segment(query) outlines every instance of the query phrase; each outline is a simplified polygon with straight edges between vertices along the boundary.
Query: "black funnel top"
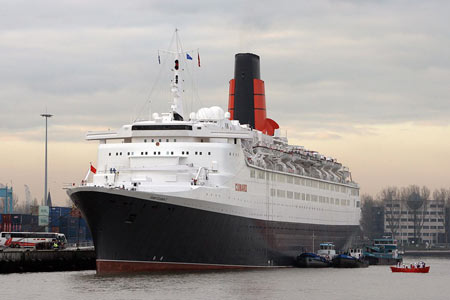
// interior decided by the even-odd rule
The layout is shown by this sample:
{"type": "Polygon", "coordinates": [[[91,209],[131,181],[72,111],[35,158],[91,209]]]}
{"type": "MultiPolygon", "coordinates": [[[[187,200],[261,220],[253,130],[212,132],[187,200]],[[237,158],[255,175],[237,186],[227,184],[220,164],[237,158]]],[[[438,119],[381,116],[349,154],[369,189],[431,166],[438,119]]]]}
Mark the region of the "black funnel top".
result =
{"type": "Polygon", "coordinates": [[[234,108],[234,119],[239,121],[242,124],[249,124],[251,128],[255,128],[254,109],[254,92],[253,79],[260,79],[260,61],[259,56],[251,53],[240,53],[235,55],[235,85],[234,108]]]}

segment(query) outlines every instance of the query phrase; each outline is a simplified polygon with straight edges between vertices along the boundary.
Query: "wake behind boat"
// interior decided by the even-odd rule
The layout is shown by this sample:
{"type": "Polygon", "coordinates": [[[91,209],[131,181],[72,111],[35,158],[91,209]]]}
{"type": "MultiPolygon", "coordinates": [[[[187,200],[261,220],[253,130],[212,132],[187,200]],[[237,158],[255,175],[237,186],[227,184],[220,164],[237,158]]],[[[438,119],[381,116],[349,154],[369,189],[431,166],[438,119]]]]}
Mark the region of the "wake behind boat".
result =
{"type": "Polygon", "coordinates": [[[228,111],[224,112],[220,107],[202,108],[188,115],[184,114],[182,76],[184,68],[193,56],[181,50],[176,31],[177,46],[173,54],[171,69],[173,73],[171,88],[173,99],[169,112],[160,114],[154,113],[151,120],[136,121],[115,131],[89,132],[86,139],[99,141],[97,166],[92,180],[84,181],[81,186],[68,190],[68,194],[86,219],[92,233],[97,255],[97,273],[105,273],[176,269],[205,269],[292,266],[300,249],[310,250],[312,235],[318,240],[327,240],[342,248],[359,229],[360,208],[359,187],[352,179],[349,170],[334,159],[309,150],[302,146],[289,145],[286,137],[281,136],[278,123],[266,117],[264,82],[260,79],[259,56],[247,52],[235,55],[235,76],[230,82],[228,111]]]}

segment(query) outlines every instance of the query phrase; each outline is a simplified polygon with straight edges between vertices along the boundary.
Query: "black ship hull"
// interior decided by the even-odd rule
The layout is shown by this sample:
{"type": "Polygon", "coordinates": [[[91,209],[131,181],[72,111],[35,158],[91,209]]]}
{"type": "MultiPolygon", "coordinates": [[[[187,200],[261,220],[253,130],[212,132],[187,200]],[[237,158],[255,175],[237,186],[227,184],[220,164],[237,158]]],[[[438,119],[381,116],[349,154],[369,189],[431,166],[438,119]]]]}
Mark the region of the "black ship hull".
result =
{"type": "Polygon", "coordinates": [[[164,270],[238,268],[255,267],[274,267],[293,266],[297,255],[302,252],[312,250],[314,240],[317,244],[323,241],[333,242],[340,249],[357,230],[359,226],[339,226],[267,221],[237,216],[145,199],[97,188],[93,190],[79,189],[69,192],[71,199],[81,211],[91,231],[96,249],[98,273],[107,273],[164,270]]]}

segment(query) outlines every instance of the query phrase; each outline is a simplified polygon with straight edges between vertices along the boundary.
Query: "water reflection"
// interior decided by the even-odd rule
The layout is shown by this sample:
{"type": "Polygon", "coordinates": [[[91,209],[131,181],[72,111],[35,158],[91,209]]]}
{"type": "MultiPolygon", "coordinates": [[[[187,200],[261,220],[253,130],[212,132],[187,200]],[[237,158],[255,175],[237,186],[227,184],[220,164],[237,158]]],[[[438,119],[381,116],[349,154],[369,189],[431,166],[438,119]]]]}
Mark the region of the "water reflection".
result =
{"type": "MultiPolygon", "coordinates": [[[[97,300],[124,299],[310,299],[354,299],[377,300],[398,298],[399,299],[446,299],[446,295],[450,294],[449,275],[450,259],[425,259],[431,266],[430,274],[392,274],[387,266],[372,266],[366,269],[293,269],[249,270],[240,271],[234,270],[217,271],[165,272],[139,274],[97,275],[94,271],[72,272],[16,274],[0,275],[0,286],[2,290],[2,299],[20,298],[43,299],[53,298],[60,299],[93,299],[97,300]]],[[[416,261],[410,258],[410,262],[416,261]]]]}

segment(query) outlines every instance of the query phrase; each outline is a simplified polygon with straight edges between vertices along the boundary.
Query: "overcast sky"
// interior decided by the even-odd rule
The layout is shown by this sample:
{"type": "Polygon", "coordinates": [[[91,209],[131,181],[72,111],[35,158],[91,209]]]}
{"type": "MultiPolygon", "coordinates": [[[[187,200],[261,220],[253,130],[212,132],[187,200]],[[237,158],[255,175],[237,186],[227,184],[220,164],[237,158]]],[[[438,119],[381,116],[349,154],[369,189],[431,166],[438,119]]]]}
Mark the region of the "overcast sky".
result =
{"type": "MultiPolygon", "coordinates": [[[[158,49],[167,49],[175,27],[179,28],[184,49],[200,49],[202,68],[191,68],[199,97],[186,101],[188,110],[195,110],[202,106],[227,106],[228,82],[233,76],[234,53],[252,52],[261,56],[261,77],[265,81],[268,115],[279,123],[292,142],[334,157],[349,167],[363,192],[374,194],[387,185],[425,184],[433,188],[450,186],[447,173],[450,166],[450,48],[450,1],[212,1],[208,0],[176,1],[40,1],[0,0],[0,182],[12,184],[20,198],[24,199],[23,184],[29,184],[33,197],[43,198],[43,158],[44,120],[38,115],[46,110],[55,115],[49,122],[49,181],[54,200],[62,205],[66,197],[62,187],[64,183],[79,182],[84,176],[90,161],[96,162],[96,144],[83,141],[86,130],[116,128],[149,111],[141,109],[150,99],[152,111],[167,111],[169,93],[150,92],[156,81],[163,87],[168,86],[170,78],[157,77],[160,68],[157,58],[158,49]]],[[[187,93],[193,94],[192,85],[186,84],[187,93]]]]}

